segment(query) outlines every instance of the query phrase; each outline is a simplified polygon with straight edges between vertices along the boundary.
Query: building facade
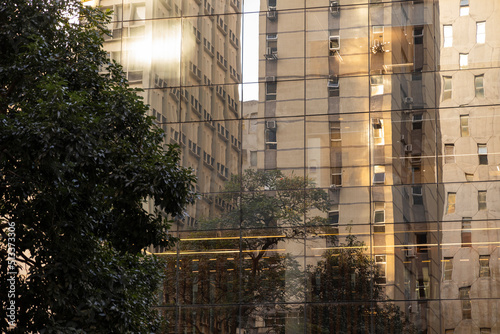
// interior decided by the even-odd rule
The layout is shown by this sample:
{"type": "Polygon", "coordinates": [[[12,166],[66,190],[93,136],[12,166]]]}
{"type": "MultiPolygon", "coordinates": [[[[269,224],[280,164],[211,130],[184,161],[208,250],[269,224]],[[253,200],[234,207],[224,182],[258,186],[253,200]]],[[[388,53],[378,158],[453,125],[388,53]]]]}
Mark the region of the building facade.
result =
{"type": "Polygon", "coordinates": [[[150,250],[166,259],[166,280],[157,306],[167,320],[166,333],[500,333],[499,312],[500,284],[498,219],[500,162],[497,156],[500,146],[498,115],[500,39],[495,32],[500,21],[500,7],[496,0],[424,0],[402,1],[357,0],[260,0],[260,9],[244,13],[241,0],[103,0],[98,4],[115,12],[105,44],[111,59],[121,62],[132,86],[143,88],[142,94],[165,134],[165,143],[177,143],[181,149],[183,165],[192,167],[198,178],[199,199],[183,217],[176,217],[171,232],[181,240],[174,249],[150,250]],[[246,60],[242,36],[258,32],[258,82],[243,80],[242,66],[246,60]],[[258,85],[260,91],[254,101],[242,101],[246,91],[258,85]],[[258,25],[243,31],[242,22],[258,15],[258,25]]]}

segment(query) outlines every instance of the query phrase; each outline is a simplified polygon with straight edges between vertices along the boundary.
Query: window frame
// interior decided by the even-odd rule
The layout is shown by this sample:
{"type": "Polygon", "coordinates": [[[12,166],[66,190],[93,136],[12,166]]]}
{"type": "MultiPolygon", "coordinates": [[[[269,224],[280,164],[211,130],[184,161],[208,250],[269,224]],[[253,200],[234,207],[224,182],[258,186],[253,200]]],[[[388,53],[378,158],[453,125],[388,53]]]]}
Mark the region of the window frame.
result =
{"type": "Polygon", "coordinates": [[[453,26],[451,25],[443,25],[443,47],[445,48],[454,46],[453,45],[453,26]]]}
{"type": "Polygon", "coordinates": [[[478,21],[480,22],[476,22],[476,43],[479,44],[485,44],[486,38],[486,21],[478,21]]]}

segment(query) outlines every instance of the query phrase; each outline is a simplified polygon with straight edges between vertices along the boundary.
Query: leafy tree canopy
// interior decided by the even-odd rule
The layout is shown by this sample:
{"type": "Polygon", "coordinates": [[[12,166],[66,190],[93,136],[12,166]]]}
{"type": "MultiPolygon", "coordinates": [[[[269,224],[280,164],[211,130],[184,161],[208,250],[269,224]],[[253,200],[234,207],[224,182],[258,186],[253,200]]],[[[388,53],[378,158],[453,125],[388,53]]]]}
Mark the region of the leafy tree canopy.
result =
{"type": "MultiPolygon", "coordinates": [[[[99,10],[82,6],[78,0],[1,0],[0,5],[0,255],[0,300],[4,311],[12,298],[7,297],[6,281],[14,266],[8,259],[8,246],[15,247],[17,271],[24,267],[16,277],[15,291],[16,325],[12,332],[117,333],[135,332],[142,333],[155,331],[159,324],[157,314],[150,306],[156,304],[154,294],[161,279],[156,258],[141,255],[141,251],[149,245],[169,247],[172,241],[166,232],[169,226],[164,216],[181,214],[185,205],[193,200],[192,187],[194,179],[190,171],[179,166],[179,153],[174,146],[162,147],[162,132],[154,129],[151,118],[146,117],[147,107],[135,91],[128,86],[119,64],[109,64],[102,48],[102,38],[108,18],[99,10]],[[150,214],[144,209],[147,198],[159,209],[150,214]],[[104,68],[107,75],[98,74],[104,68]]],[[[6,332],[10,327],[3,315],[0,319],[0,332],[6,332]]]]}

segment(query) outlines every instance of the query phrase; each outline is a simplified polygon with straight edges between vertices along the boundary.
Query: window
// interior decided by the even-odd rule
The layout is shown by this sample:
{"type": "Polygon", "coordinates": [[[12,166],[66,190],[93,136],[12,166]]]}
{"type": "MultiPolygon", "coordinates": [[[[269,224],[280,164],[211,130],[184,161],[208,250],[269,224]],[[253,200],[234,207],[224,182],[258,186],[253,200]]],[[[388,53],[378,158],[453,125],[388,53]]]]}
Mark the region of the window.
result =
{"type": "Polygon", "coordinates": [[[453,43],[453,32],[452,25],[444,25],[443,29],[444,37],[444,47],[451,47],[453,43]]]}
{"type": "Polygon", "coordinates": [[[465,16],[469,15],[469,0],[460,0],[460,16],[465,16]]]}
{"type": "Polygon", "coordinates": [[[268,6],[275,7],[276,7],[276,2],[278,1],[274,0],[268,0],[268,6]]]}
{"type": "Polygon", "coordinates": [[[381,75],[374,75],[370,77],[371,91],[371,96],[381,95],[384,94],[384,83],[383,76],[381,75]]]}
{"type": "Polygon", "coordinates": [[[454,148],[455,150],[454,144],[445,144],[445,163],[454,163],[455,161],[455,155],[454,148]]]}
{"type": "Polygon", "coordinates": [[[479,211],[483,211],[487,210],[486,192],[487,191],[478,191],[478,209],[479,211]]]}
{"type": "Polygon", "coordinates": [[[447,196],[447,214],[450,214],[455,212],[455,211],[456,193],[448,193],[447,196]]]}
{"type": "Polygon", "coordinates": [[[276,100],[277,84],[277,82],[275,81],[270,81],[266,82],[266,100],[269,101],[276,100]]]}
{"type": "Polygon", "coordinates": [[[460,299],[462,300],[462,319],[471,319],[471,311],[470,290],[470,285],[469,287],[465,287],[459,288],[460,299]]]}
{"type": "Polygon", "coordinates": [[[479,75],[475,76],[475,97],[481,98],[484,97],[484,75],[479,75]]]}
{"type": "Polygon", "coordinates": [[[415,26],[413,32],[414,44],[423,44],[423,30],[424,32],[423,26],[415,26]]]}
{"type": "Polygon", "coordinates": [[[472,218],[470,217],[463,217],[462,219],[461,240],[461,247],[470,247],[472,246],[471,239],[471,224],[472,218]]]}
{"type": "Polygon", "coordinates": [[[373,224],[374,222],[374,232],[385,232],[385,206],[384,202],[375,202],[374,205],[373,224]]]}
{"type": "Polygon", "coordinates": [[[381,284],[385,284],[386,282],[386,272],[387,262],[386,255],[375,255],[375,265],[377,269],[379,275],[377,278],[376,283],[381,284]]]}
{"type": "Polygon", "coordinates": [[[339,210],[337,209],[338,210],[333,210],[328,212],[328,224],[334,226],[338,226],[339,224],[339,210]]]}
{"type": "Polygon", "coordinates": [[[267,34],[266,37],[266,53],[265,55],[266,59],[277,59],[277,34],[267,34]]]}
{"type": "Polygon", "coordinates": [[[466,182],[472,182],[474,177],[474,174],[470,173],[465,173],[466,182]]]}
{"type": "Polygon", "coordinates": [[[257,166],[257,151],[250,151],[250,165],[253,166],[257,166]]]}
{"type": "Polygon", "coordinates": [[[412,190],[413,204],[416,205],[423,205],[423,201],[422,186],[420,185],[418,186],[412,186],[412,190]]]}
{"type": "Polygon", "coordinates": [[[448,281],[448,280],[452,280],[453,262],[452,263],[453,259],[452,257],[445,257],[443,261],[443,280],[448,281]]]}
{"type": "Polygon", "coordinates": [[[330,137],[331,147],[340,147],[341,137],[341,130],[340,121],[331,121],[330,124],[330,137]]]}
{"type": "Polygon", "coordinates": [[[487,149],[487,145],[485,144],[478,144],[478,150],[479,164],[482,165],[488,165],[487,149]]]}
{"type": "Polygon", "coordinates": [[[460,118],[460,122],[461,136],[464,137],[468,137],[469,135],[469,123],[468,125],[469,119],[469,115],[461,115],[460,118]]]}
{"type": "Polygon", "coordinates": [[[265,138],[266,148],[269,149],[276,149],[277,147],[277,136],[276,121],[266,121],[265,123],[266,127],[265,132],[265,138]]]}
{"type": "Polygon", "coordinates": [[[468,68],[468,54],[460,54],[459,57],[459,61],[460,69],[463,69],[468,68]]]}
{"type": "Polygon", "coordinates": [[[372,120],[373,134],[374,145],[383,145],[384,143],[384,133],[383,120],[378,118],[373,118],[372,120]]]}
{"type": "Polygon", "coordinates": [[[447,100],[452,98],[452,77],[446,76],[442,78],[444,79],[443,91],[443,100],[447,100]]]}
{"type": "Polygon", "coordinates": [[[374,170],[373,183],[385,183],[385,166],[378,165],[374,165],[374,170]]]}
{"type": "Polygon", "coordinates": [[[412,130],[415,130],[422,129],[423,116],[424,115],[420,113],[418,114],[413,114],[412,119],[412,130]]]}
{"type": "Polygon", "coordinates": [[[330,36],[329,39],[329,49],[332,53],[333,52],[340,50],[340,36],[330,36]]]}
{"type": "Polygon", "coordinates": [[[334,97],[339,96],[339,83],[338,76],[334,75],[331,75],[329,79],[327,85],[329,96],[330,97],[334,97]]]}
{"type": "Polygon", "coordinates": [[[454,334],[454,329],[445,329],[445,334],[454,334]]]}
{"type": "Polygon", "coordinates": [[[480,334],[491,334],[491,328],[480,328],[480,334]]]}
{"type": "Polygon", "coordinates": [[[331,170],[331,185],[337,187],[341,186],[342,184],[342,168],[340,167],[332,167],[331,170]]]}
{"type": "Polygon", "coordinates": [[[476,25],[476,42],[480,44],[484,44],[485,42],[486,33],[485,28],[485,23],[487,22],[477,22],[476,25]]]}
{"type": "Polygon", "coordinates": [[[479,277],[490,277],[490,256],[488,255],[480,255],[479,260],[480,267],[479,272],[479,277]]]}

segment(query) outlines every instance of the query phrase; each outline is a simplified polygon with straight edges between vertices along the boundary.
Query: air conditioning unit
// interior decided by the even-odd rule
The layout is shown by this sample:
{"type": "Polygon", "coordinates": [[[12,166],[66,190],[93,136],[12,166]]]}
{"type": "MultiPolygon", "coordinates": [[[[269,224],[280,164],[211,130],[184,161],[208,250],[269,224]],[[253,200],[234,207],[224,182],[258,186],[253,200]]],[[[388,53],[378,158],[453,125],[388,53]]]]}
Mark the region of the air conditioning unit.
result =
{"type": "Polygon", "coordinates": [[[275,129],[276,127],[276,121],[266,121],[266,129],[275,129]]]}
{"type": "Polygon", "coordinates": [[[415,247],[411,246],[407,247],[406,246],[405,252],[405,256],[408,258],[415,258],[416,256],[416,251],[415,247]]]}
{"type": "Polygon", "coordinates": [[[266,54],[264,56],[266,59],[271,60],[277,60],[277,50],[276,48],[268,47],[266,49],[266,54]]]}
{"type": "Polygon", "coordinates": [[[269,6],[269,9],[267,13],[267,18],[272,21],[276,19],[277,19],[277,14],[276,7],[274,6],[269,6]]]}
{"type": "Polygon", "coordinates": [[[274,82],[276,81],[276,77],[274,76],[266,76],[265,79],[266,82],[274,82]]]}
{"type": "Polygon", "coordinates": [[[337,189],[341,188],[343,186],[339,184],[331,184],[330,187],[330,189],[334,190],[337,189]]]}
{"type": "Polygon", "coordinates": [[[414,101],[412,97],[404,97],[404,103],[409,104],[413,104],[414,101]]]}
{"type": "Polygon", "coordinates": [[[340,50],[340,36],[330,36],[329,39],[329,50],[334,52],[340,50]]]}
{"type": "Polygon", "coordinates": [[[404,150],[405,148],[405,152],[412,152],[412,144],[408,144],[406,146],[405,144],[404,150]]]}
{"type": "Polygon", "coordinates": [[[330,8],[330,13],[333,15],[341,13],[340,12],[340,7],[338,1],[330,1],[330,5],[329,10],[330,8]]]}

